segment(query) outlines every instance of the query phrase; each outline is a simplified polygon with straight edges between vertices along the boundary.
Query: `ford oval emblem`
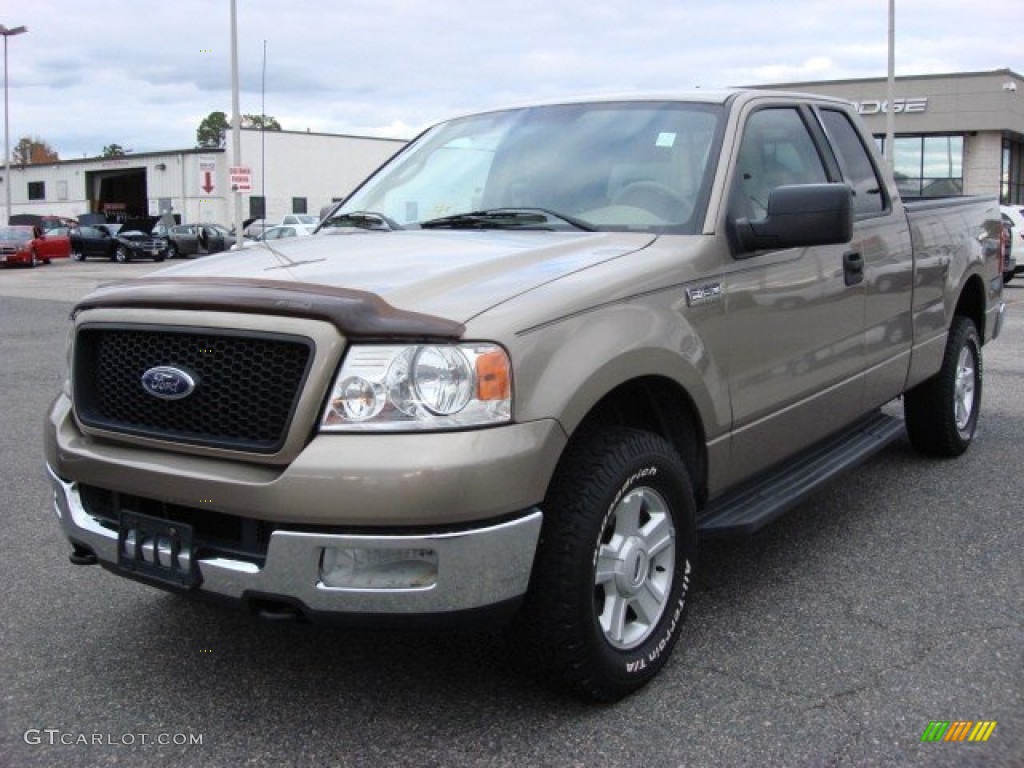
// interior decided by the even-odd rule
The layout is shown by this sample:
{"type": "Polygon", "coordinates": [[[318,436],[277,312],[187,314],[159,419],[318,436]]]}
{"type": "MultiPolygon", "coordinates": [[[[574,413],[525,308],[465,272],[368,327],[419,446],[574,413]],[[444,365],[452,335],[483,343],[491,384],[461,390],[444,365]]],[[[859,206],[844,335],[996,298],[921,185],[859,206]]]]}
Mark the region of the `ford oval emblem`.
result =
{"type": "Polygon", "coordinates": [[[156,397],[167,400],[175,400],[187,397],[194,391],[198,383],[195,376],[179,368],[168,366],[158,366],[145,371],[141,379],[141,383],[146,392],[156,397]]]}

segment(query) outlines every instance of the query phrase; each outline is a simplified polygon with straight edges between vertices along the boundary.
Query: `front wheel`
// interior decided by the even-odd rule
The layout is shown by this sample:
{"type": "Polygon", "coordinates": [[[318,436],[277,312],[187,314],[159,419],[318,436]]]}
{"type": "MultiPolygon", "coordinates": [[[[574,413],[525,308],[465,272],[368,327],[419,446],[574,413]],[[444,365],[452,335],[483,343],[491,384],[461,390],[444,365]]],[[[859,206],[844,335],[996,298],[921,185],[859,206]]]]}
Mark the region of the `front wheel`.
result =
{"type": "Polygon", "coordinates": [[[980,337],[972,320],[958,314],[954,319],[949,333],[940,372],[905,394],[905,412],[907,432],[913,446],[920,452],[928,455],[950,457],[961,455],[969,446],[974,436],[980,411],[982,388],[982,362],[980,337]]]}
{"type": "Polygon", "coordinates": [[[650,681],[665,664],[681,632],[696,553],[695,501],[686,467],[672,447],[659,436],[633,429],[615,428],[578,437],[559,467],[544,505],[544,523],[530,590],[515,630],[535,659],[575,691],[594,700],[611,701],[631,693],[650,681]]]}
{"type": "Polygon", "coordinates": [[[118,246],[115,252],[114,256],[114,260],[119,263],[125,263],[129,262],[130,258],[128,250],[125,246],[118,246]]]}

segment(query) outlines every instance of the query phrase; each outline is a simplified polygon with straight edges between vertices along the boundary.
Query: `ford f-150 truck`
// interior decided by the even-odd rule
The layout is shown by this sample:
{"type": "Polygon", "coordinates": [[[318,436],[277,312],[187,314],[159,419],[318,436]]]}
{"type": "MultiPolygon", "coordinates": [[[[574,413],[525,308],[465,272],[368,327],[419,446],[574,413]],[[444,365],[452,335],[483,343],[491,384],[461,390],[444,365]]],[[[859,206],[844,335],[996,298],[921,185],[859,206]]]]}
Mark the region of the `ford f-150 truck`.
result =
{"type": "Polygon", "coordinates": [[[819,97],[763,91],[563,102],[491,111],[444,122],[425,131],[366,181],[308,237],[212,257],[99,289],[76,305],[69,342],[67,380],[47,416],[45,451],[60,523],[72,547],[71,560],[180,592],[224,598],[268,616],[414,626],[431,619],[481,621],[507,616],[524,649],[578,692],[598,700],[619,698],[646,683],[665,663],[682,630],[700,537],[756,531],[826,481],[904,434],[922,453],[955,457],[972,443],[982,400],[982,345],[998,337],[1003,315],[999,210],[994,200],[969,198],[904,204],[850,104],[819,97]]]}

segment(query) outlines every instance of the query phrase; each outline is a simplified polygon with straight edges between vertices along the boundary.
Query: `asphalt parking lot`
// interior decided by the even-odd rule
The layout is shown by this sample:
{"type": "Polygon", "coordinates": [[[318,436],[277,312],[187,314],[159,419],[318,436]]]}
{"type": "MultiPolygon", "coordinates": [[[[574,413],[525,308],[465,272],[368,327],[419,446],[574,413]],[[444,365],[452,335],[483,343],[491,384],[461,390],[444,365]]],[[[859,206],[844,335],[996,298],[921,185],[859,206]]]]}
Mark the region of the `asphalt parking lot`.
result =
{"type": "Polygon", "coordinates": [[[343,766],[1024,766],[1024,343],[1024,278],[1006,288],[1009,312],[1004,336],[985,349],[984,400],[980,431],[969,453],[953,462],[923,459],[901,441],[755,537],[707,546],[684,637],[664,672],[647,689],[613,706],[590,706],[559,696],[521,672],[497,634],[366,633],[269,623],[167,594],[68,562],[42,466],[41,431],[46,406],[59,387],[68,315],[74,301],[98,282],[148,273],[159,265],[59,262],[32,270],[0,270],[0,408],[3,414],[0,508],[5,521],[0,571],[3,588],[0,765],[343,766]],[[997,721],[986,743],[921,742],[930,721],[997,721]]]}

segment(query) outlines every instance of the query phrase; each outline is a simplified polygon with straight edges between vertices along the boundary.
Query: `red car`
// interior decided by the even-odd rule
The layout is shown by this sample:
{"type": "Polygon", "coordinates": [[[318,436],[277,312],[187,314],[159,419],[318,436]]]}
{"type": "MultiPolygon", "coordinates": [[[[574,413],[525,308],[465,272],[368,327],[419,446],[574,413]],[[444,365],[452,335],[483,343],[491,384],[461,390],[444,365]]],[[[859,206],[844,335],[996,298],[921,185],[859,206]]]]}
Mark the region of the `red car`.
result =
{"type": "Polygon", "coordinates": [[[70,256],[70,239],[67,234],[60,234],[53,232],[44,232],[39,226],[23,225],[0,227],[0,264],[6,266],[23,265],[34,267],[41,263],[49,264],[52,258],[65,258],[70,256]]]}

